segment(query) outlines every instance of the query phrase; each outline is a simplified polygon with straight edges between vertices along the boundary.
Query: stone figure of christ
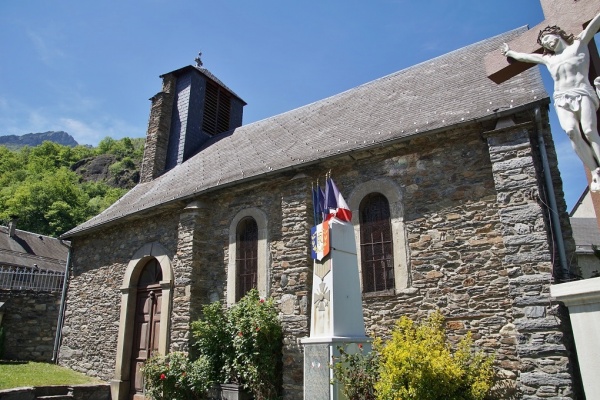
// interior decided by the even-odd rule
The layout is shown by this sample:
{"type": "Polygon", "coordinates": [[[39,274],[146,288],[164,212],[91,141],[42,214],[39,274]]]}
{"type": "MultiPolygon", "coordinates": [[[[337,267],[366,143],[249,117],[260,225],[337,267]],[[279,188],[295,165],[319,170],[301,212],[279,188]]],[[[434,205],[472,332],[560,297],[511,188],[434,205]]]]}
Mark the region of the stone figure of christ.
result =
{"type": "Polygon", "coordinates": [[[600,104],[600,77],[595,79],[596,91],[592,86],[588,79],[590,60],[588,45],[600,28],[600,13],[591,20],[585,29],[576,36],[566,33],[557,26],[550,26],[541,31],[538,37],[538,42],[544,49],[543,54],[534,54],[521,53],[511,50],[505,42],[500,51],[506,56],[522,62],[546,65],[554,81],[554,105],[561,126],[569,136],[573,148],[586,167],[590,170],[592,177],[590,190],[600,192],[600,139],[596,111],[600,104]]]}

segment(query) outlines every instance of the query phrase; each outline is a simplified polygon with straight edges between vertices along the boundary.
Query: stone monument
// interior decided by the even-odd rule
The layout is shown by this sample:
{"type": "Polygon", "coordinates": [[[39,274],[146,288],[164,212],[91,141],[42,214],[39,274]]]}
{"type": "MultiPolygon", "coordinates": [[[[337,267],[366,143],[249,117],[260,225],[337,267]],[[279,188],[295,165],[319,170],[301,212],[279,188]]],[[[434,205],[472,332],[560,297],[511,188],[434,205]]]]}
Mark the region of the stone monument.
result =
{"type": "MultiPolygon", "coordinates": [[[[329,253],[320,262],[317,258],[314,263],[311,311],[310,337],[302,340],[304,348],[304,400],[332,400],[343,399],[339,385],[330,383],[333,377],[331,366],[334,357],[339,356],[338,347],[346,347],[349,352],[356,351],[358,343],[369,345],[370,340],[365,334],[354,230],[352,223],[333,218],[321,224],[328,225],[329,253]]],[[[320,236],[327,238],[327,234],[320,236]]]]}

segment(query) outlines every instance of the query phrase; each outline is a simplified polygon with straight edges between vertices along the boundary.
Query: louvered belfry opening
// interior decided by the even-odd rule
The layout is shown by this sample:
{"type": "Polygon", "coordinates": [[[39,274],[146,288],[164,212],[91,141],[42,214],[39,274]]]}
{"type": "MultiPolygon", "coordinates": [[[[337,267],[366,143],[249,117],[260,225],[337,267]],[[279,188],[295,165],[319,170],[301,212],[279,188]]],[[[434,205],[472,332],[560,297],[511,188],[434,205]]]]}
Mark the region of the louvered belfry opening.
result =
{"type": "Polygon", "coordinates": [[[237,239],[236,270],[236,301],[239,300],[250,290],[257,287],[258,255],[258,227],[256,222],[253,218],[249,217],[241,220],[237,228],[237,239]]]}
{"type": "Polygon", "coordinates": [[[360,207],[360,231],[361,263],[363,286],[363,292],[368,292],[383,291],[393,289],[395,284],[394,279],[392,234],[391,229],[389,203],[385,196],[379,193],[373,193],[364,198],[360,207]]]}
{"type": "Polygon", "coordinates": [[[204,108],[204,114],[202,128],[203,131],[211,135],[215,135],[229,130],[230,126],[231,97],[232,96],[213,82],[207,81],[206,86],[206,94],[204,108]]]}

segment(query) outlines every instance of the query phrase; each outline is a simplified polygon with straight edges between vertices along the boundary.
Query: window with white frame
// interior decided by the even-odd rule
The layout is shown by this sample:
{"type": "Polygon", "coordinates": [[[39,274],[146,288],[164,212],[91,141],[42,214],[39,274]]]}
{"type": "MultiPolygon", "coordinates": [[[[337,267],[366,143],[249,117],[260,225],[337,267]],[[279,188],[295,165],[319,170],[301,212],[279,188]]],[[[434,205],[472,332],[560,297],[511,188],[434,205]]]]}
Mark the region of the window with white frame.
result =
{"type": "Polygon", "coordinates": [[[357,246],[357,255],[361,279],[361,286],[363,293],[388,293],[408,288],[409,283],[408,262],[408,250],[403,219],[403,211],[401,189],[396,183],[388,179],[376,179],[359,184],[353,190],[348,199],[348,204],[352,211],[352,218],[357,246]]]}

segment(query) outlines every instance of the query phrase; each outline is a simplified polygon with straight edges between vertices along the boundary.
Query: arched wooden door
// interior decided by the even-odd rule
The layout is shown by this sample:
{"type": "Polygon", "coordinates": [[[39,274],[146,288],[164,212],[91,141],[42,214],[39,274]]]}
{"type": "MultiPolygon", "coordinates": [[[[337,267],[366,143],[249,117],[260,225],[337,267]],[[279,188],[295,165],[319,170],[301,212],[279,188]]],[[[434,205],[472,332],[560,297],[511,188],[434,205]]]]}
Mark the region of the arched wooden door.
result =
{"type": "Polygon", "coordinates": [[[160,266],[156,259],[151,259],[144,267],[140,275],[137,287],[136,305],[133,342],[131,357],[131,378],[130,393],[133,400],[143,400],[143,378],[140,370],[143,364],[154,352],[158,351],[161,316],[160,312],[161,308],[162,294],[160,283],[162,279],[162,271],[160,266]]]}

